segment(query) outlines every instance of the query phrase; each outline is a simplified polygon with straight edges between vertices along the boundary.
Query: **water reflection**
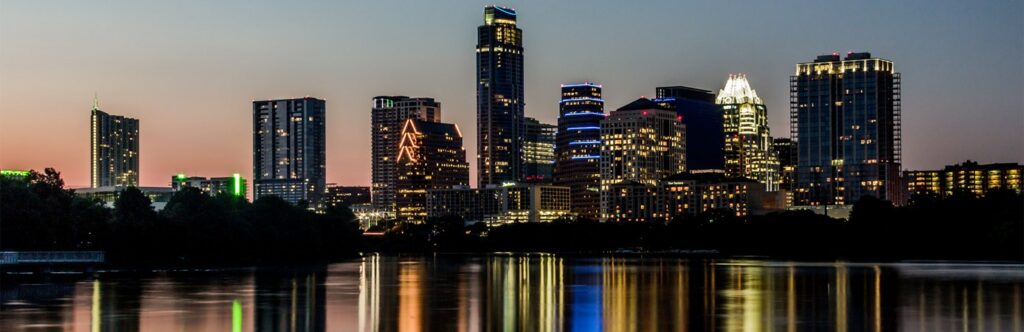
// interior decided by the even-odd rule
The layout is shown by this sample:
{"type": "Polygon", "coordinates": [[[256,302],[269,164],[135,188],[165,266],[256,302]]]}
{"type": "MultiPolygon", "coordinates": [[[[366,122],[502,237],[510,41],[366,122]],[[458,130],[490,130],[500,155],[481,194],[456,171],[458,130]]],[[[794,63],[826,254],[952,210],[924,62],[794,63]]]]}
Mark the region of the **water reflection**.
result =
{"type": "Polygon", "coordinates": [[[0,283],[0,331],[42,328],[78,331],[586,331],[787,331],[810,330],[859,331],[926,331],[949,330],[1022,331],[1022,265],[797,263],[735,260],[690,260],[663,258],[582,258],[547,255],[522,255],[393,257],[372,255],[356,261],[325,266],[218,271],[139,273],[103,273],[85,278],[4,276],[0,283]]]}

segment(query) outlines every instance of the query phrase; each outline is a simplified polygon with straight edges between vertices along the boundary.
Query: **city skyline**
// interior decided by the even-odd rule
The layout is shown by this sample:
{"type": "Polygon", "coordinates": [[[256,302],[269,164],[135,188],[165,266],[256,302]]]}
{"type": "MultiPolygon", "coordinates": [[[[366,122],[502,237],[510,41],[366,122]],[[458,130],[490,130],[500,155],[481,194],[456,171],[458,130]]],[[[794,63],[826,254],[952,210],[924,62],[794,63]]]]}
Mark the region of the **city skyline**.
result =
{"type": "MultiPolygon", "coordinates": [[[[311,67],[292,72],[297,63],[274,51],[261,57],[238,53],[236,65],[216,61],[233,46],[216,42],[223,36],[160,41],[160,27],[173,28],[177,24],[154,20],[157,37],[152,41],[118,29],[160,11],[159,6],[123,9],[144,11],[140,17],[126,18],[103,13],[104,7],[54,14],[30,26],[25,17],[35,17],[16,4],[5,3],[0,11],[0,72],[0,111],[6,120],[0,126],[0,168],[38,169],[52,166],[63,172],[69,186],[86,187],[89,181],[86,113],[96,92],[106,112],[141,120],[141,186],[166,186],[170,174],[228,174],[239,171],[251,179],[251,101],[309,96],[327,100],[327,182],[370,185],[370,122],[366,104],[375,95],[432,96],[447,106],[444,121],[458,124],[470,138],[476,136],[473,79],[473,35],[483,4],[445,4],[427,9],[452,20],[440,25],[427,25],[424,31],[457,42],[438,45],[450,53],[430,53],[425,57],[387,54],[377,59],[361,59],[355,53],[355,67],[388,68],[388,75],[412,68],[419,70],[402,77],[352,75],[333,64],[331,47],[310,53],[311,63],[331,68],[322,74],[311,67]],[[84,25],[91,16],[102,23],[55,40],[58,23],[84,25]],[[261,85],[243,84],[249,72],[268,78],[261,85]],[[207,60],[202,52],[183,50],[189,46],[213,51],[216,56],[207,60]],[[76,59],[63,59],[60,50],[85,52],[76,59]],[[146,58],[172,45],[169,58],[146,58]],[[111,51],[121,63],[97,62],[111,51]],[[110,46],[134,41],[142,45],[118,48],[110,46]],[[175,98],[189,100],[187,104],[167,102],[175,98]],[[200,74],[211,66],[215,69],[209,77],[200,74]],[[25,31],[30,41],[10,31],[25,31]],[[351,84],[369,85],[350,92],[351,84]],[[91,46],[83,49],[70,47],[82,43],[91,46]],[[423,83],[436,78],[439,84],[423,83]]],[[[712,90],[730,73],[746,72],[767,103],[770,126],[776,138],[788,131],[788,80],[795,64],[821,54],[852,51],[872,52],[894,61],[903,78],[903,169],[931,169],[969,159],[985,162],[1024,162],[1020,91],[1024,89],[1023,77],[998,70],[1019,65],[1024,41],[1013,38],[1013,31],[999,31],[999,22],[1019,22],[1020,3],[994,8],[995,4],[948,4],[921,18],[896,16],[906,20],[926,21],[951,16],[962,19],[964,32],[948,30],[942,39],[946,46],[900,37],[877,40],[867,37],[846,41],[811,32],[810,40],[783,50],[766,49],[767,59],[750,52],[747,57],[723,56],[719,39],[692,49],[676,50],[673,46],[602,36],[611,31],[652,33],[660,30],[645,22],[636,26],[619,21],[592,23],[593,35],[558,20],[560,13],[571,20],[617,13],[614,5],[580,9],[561,4],[503,2],[519,11],[519,27],[525,31],[524,47],[530,58],[525,68],[526,115],[551,124],[558,115],[558,84],[582,81],[602,82],[609,109],[619,108],[639,96],[650,96],[656,86],[683,85],[712,90]],[[672,59],[615,53],[608,55],[591,54],[625,46],[665,49],[672,59]],[[556,43],[567,35],[576,36],[596,39],[556,43]],[[606,42],[615,47],[591,45],[591,41],[606,42]],[[980,49],[992,43],[1000,52],[980,49]],[[619,61],[601,65],[610,56],[619,61]],[[583,52],[593,59],[575,57],[583,52]],[[983,17],[993,22],[972,22],[983,17]],[[545,69],[565,67],[552,73],[545,69]]],[[[432,39],[396,35],[400,41],[429,45],[432,39]]],[[[213,17],[185,10],[184,14],[208,25],[213,17]]],[[[910,28],[938,33],[947,27],[907,24],[910,28]]],[[[336,32],[328,44],[361,39],[336,32]]],[[[411,3],[397,11],[411,16],[424,5],[411,3]]],[[[883,27],[865,27],[865,36],[875,29],[891,28],[892,23],[880,19],[883,27]]],[[[468,154],[472,179],[477,179],[475,158],[468,154]]],[[[775,42],[794,42],[798,37],[768,37],[775,42]]],[[[466,151],[475,151],[477,141],[466,139],[466,151]]],[[[308,24],[335,24],[320,16],[308,24]]],[[[244,40],[242,48],[262,44],[254,40],[244,40]]],[[[755,38],[766,38],[767,32],[750,32],[755,38]]],[[[367,4],[349,7],[357,14],[367,4]]],[[[882,14],[897,15],[907,6],[882,14]]],[[[768,12],[766,22],[780,23],[768,12]]],[[[686,25],[681,20],[665,26],[686,25]]]]}

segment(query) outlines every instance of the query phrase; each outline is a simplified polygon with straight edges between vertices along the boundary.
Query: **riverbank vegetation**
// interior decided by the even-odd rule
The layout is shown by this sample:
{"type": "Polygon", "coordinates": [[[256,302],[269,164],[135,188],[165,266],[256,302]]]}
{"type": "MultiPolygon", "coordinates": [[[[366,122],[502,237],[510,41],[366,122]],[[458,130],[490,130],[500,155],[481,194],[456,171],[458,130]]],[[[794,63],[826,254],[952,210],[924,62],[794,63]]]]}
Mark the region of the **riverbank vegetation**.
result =
{"type": "Polygon", "coordinates": [[[480,223],[467,226],[459,216],[431,218],[426,223],[392,226],[383,236],[362,236],[352,211],[340,206],[318,214],[269,196],[252,202],[231,195],[211,196],[192,188],[177,192],[162,211],[153,211],[148,198],[135,188],[127,188],[109,209],[100,201],[83,198],[66,189],[58,173],[49,168],[43,173],[33,173],[27,178],[2,177],[0,187],[0,250],[104,250],[112,262],[189,264],[228,262],[239,264],[331,260],[355,255],[362,251],[381,251],[395,253],[533,251],[572,253],[646,252],[708,253],[816,259],[949,259],[1024,260],[1024,195],[1009,190],[993,190],[982,196],[961,192],[948,197],[916,196],[906,205],[897,207],[886,201],[866,197],[855,204],[849,222],[804,211],[791,211],[739,218],[730,210],[715,210],[697,216],[677,218],[669,223],[601,223],[591,220],[563,220],[551,223],[507,225],[489,228],[480,223]]]}

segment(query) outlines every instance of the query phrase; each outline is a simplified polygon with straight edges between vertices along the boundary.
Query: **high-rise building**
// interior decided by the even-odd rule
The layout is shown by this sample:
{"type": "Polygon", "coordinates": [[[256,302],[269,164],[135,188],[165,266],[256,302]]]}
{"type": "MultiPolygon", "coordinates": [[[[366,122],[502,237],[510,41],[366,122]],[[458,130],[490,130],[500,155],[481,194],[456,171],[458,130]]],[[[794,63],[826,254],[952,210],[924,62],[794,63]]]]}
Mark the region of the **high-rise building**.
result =
{"type": "Polygon", "coordinates": [[[818,56],[813,62],[799,63],[790,81],[790,116],[791,136],[797,148],[796,186],[794,192],[795,205],[839,205],[852,204],[862,196],[871,196],[895,202],[901,201],[903,189],[899,183],[901,162],[900,74],[895,72],[893,62],[872,56],[868,53],[850,53],[842,60],[838,54],[818,56]]]}
{"type": "Polygon", "coordinates": [[[171,187],[173,191],[178,191],[186,187],[191,187],[196,188],[204,193],[213,196],[220,194],[228,194],[240,197],[245,197],[247,192],[246,180],[238,173],[234,173],[232,176],[207,178],[206,177],[188,176],[184,174],[178,174],[171,177],[171,187]]]}
{"type": "Polygon", "coordinates": [[[573,213],[580,217],[598,219],[600,211],[600,159],[601,141],[600,124],[605,117],[601,85],[589,82],[561,85],[561,99],[559,103],[560,112],[556,137],[554,181],[556,185],[569,187],[573,213]]]}
{"type": "Polygon", "coordinates": [[[731,75],[716,99],[716,104],[720,105],[723,115],[725,170],[726,177],[751,179],[764,185],[767,191],[771,192],[779,190],[779,160],[773,148],[773,143],[768,125],[767,112],[765,105],[751,86],[744,75],[731,75]]]}
{"type": "Polygon", "coordinates": [[[457,125],[437,122],[429,122],[410,118],[405,121],[399,142],[398,163],[396,185],[397,220],[405,222],[422,222],[427,218],[426,203],[426,194],[428,189],[447,188],[455,186],[467,186],[469,182],[469,168],[465,155],[461,133],[457,125]]]}
{"type": "Polygon", "coordinates": [[[478,140],[477,149],[478,185],[495,184],[518,181],[522,179],[524,159],[522,155],[524,139],[524,96],[522,32],[516,25],[516,13],[513,9],[491,5],[484,8],[484,24],[478,27],[478,42],[476,47],[477,71],[477,120],[478,140]]]}
{"type": "Polygon", "coordinates": [[[780,173],[779,181],[780,189],[785,190],[791,190],[795,180],[796,152],[793,142],[788,138],[773,138],[773,148],[778,157],[780,173]]]}
{"type": "Polygon", "coordinates": [[[620,191],[628,189],[632,192],[655,192],[661,179],[684,171],[685,159],[685,129],[680,116],[672,109],[645,98],[641,98],[611,113],[601,124],[600,128],[602,144],[600,158],[601,180],[601,218],[605,220],[649,220],[658,216],[654,215],[659,209],[654,205],[643,204],[637,209],[631,209],[626,216],[612,208],[618,205],[615,200],[620,191]]]}
{"type": "Polygon", "coordinates": [[[527,182],[539,182],[550,183],[552,180],[555,161],[554,151],[557,126],[548,124],[542,123],[535,119],[527,117],[525,118],[523,151],[524,165],[523,180],[527,182]]]}
{"type": "Polygon", "coordinates": [[[964,163],[946,166],[943,170],[927,170],[905,171],[903,177],[906,183],[908,193],[912,195],[929,194],[943,196],[950,196],[958,192],[967,192],[977,195],[984,195],[988,191],[994,189],[1007,189],[1020,193],[1022,189],[1022,176],[1024,176],[1024,166],[1017,163],[1004,163],[982,164],[972,161],[965,161],[964,163]]]}
{"type": "Polygon", "coordinates": [[[116,187],[139,186],[139,120],[122,116],[108,114],[100,110],[98,100],[94,100],[94,104],[91,113],[90,151],[91,181],[91,187],[95,188],[112,186],[116,187]]]}
{"type": "Polygon", "coordinates": [[[686,145],[686,169],[694,172],[707,171],[717,172],[724,169],[724,150],[723,118],[720,107],[714,103],[716,97],[712,91],[682,86],[657,87],[655,102],[672,109],[681,117],[686,129],[685,137],[686,145]]]}
{"type": "Polygon", "coordinates": [[[432,98],[412,98],[404,96],[379,96],[373,98],[371,138],[372,150],[372,199],[374,207],[389,217],[394,217],[395,211],[395,182],[397,178],[397,165],[398,145],[403,125],[407,119],[412,118],[428,122],[440,122],[441,116],[441,104],[432,98]]]}
{"type": "Polygon", "coordinates": [[[325,113],[326,101],[305,96],[305,98],[253,101],[253,165],[254,199],[259,199],[264,196],[277,196],[293,204],[305,201],[311,207],[315,207],[323,193],[325,186],[325,113]]]}

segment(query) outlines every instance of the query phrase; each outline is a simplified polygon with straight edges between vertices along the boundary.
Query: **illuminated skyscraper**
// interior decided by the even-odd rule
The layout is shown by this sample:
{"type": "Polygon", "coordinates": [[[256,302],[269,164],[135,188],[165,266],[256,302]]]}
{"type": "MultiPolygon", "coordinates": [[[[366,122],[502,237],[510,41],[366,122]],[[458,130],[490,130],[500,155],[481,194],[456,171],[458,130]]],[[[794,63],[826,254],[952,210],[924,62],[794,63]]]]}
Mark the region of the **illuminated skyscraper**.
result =
{"type": "Polygon", "coordinates": [[[901,200],[903,189],[899,182],[901,162],[900,74],[895,72],[893,62],[872,56],[868,53],[850,53],[843,59],[837,54],[819,56],[812,62],[797,64],[795,74],[791,78],[790,114],[791,136],[797,148],[796,188],[794,193],[795,205],[852,204],[862,196],[871,196],[896,202],[901,200]]]}
{"type": "Polygon", "coordinates": [[[555,138],[557,127],[553,125],[542,123],[535,119],[527,117],[525,117],[523,154],[524,162],[524,180],[527,182],[543,182],[550,183],[552,180],[552,175],[555,162],[554,153],[555,138]]]}
{"type": "Polygon", "coordinates": [[[325,101],[309,97],[301,98],[258,101],[253,101],[253,165],[254,199],[272,195],[277,196],[293,204],[305,201],[312,207],[317,205],[325,187],[325,101]]]}
{"type": "Polygon", "coordinates": [[[484,8],[484,25],[478,26],[478,42],[476,47],[477,63],[477,79],[478,185],[497,184],[522,180],[524,159],[522,155],[524,139],[524,103],[522,31],[516,25],[516,13],[513,9],[491,5],[484,8]]]}
{"type": "Polygon", "coordinates": [[[662,217],[656,214],[661,210],[657,206],[656,193],[661,180],[668,176],[685,171],[685,128],[675,111],[645,98],[641,98],[611,113],[601,124],[600,129],[602,142],[600,155],[601,185],[601,217],[605,220],[650,220],[662,217]],[[636,206],[636,209],[616,210],[616,206],[636,206]],[[644,203],[638,203],[634,196],[639,196],[644,203]],[[621,199],[625,199],[633,203],[623,204],[621,199]]]}
{"type": "Polygon", "coordinates": [[[578,216],[595,219],[599,217],[600,205],[600,157],[601,141],[600,124],[605,117],[601,85],[588,82],[576,84],[563,84],[561,88],[560,113],[555,147],[556,159],[554,174],[554,181],[556,185],[570,187],[572,211],[578,216]]]}
{"type": "Polygon", "coordinates": [[[98,105],[98,101],[94,99],[94,105],[91,111],[90,159],[91,173],[91,188],[111,186],[139,186],[139,120],[117,115],[111,115],[100,110],[98,105]]]}
{"type": "Polygon", "coordinates": [[[779,187],[779,162],[775,152],[768,124],[766,107],[749,84],[744,75],[730,75],[725,86],[719,93],[716,99],[716,104],[720,105],[723,117],[724,138],[725,176],[736,178],[747,178],[764,184],[767,191],[777,191],[779,187]]]}
{"type": "Polygon", "coordinates": [[[461,132],[455,124],[424,121],[410,118],[404,122],[398,146],[400,151],[397,156],[396,203],[398,220],[405,222],[423,222],[427,216],[426,204],[427,190],[449,188],[456,186],[469,186],[469,167],[466,161],[461,132]]]}
{"type": "Polygon", "coordinates": [[[398,145],[403,125],[407,119],[413,118],[428,122],[439,122],[441,118],[441,104],[432,98],[413,98],[402,96],[379,96],[373,98],[371,138],[372,150],[372,199],[374,208],[393,218],[395,212],[395,182],[397,178],[397,165],[398,145]]]}
{"type": "Polygon", "coordinates": [[[672,109],[681,117],[686,129],[685,137],[686,145],[686,169],[693,172],[708,171],[722,171],[724,167],[723,142],[723,118],[720,107],[715,104],[715,96],[713,92],[706,90],[682,86],[657,87],[655,102],[663,106],[672,109]]]}

